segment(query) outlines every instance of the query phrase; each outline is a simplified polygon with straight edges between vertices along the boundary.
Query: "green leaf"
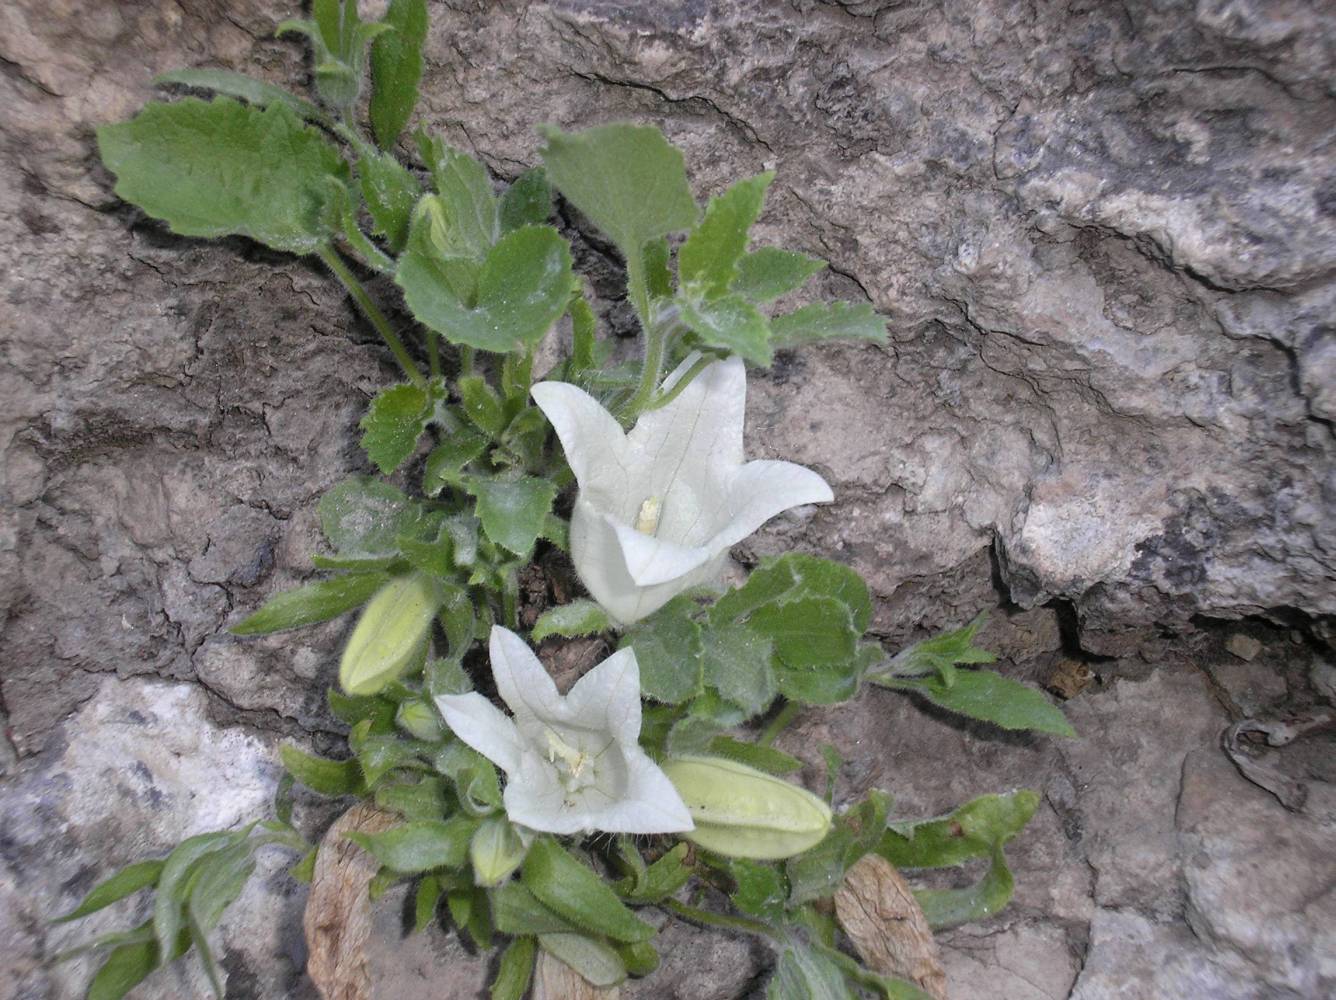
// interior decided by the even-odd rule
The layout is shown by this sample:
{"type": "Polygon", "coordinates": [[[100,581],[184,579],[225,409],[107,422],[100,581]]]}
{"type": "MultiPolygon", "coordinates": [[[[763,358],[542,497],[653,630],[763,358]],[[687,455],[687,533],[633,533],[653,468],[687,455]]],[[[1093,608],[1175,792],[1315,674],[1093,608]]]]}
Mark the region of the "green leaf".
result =
{"type": "Polygon", "coordinates": [[[1053,705],[1043,692],[993,672],[984,670],[966,670],[956,673],[954,684],[948,687],[941,677],[909,678],[871,678],[874,682],[893,689],[907,691],[920,695],[939,707],[1010,730],[1022,730],[1074,738],[1075,732],[1060,709],[1053,705]]]}
{"type": "Polygon", "coordinates": [[[552,193],[544,170],[540,167],[530,169],[519,176],[506,190],[501,197],[499,208],[501,233],[505,234],[531,225],[541,225],[547,222],[552,213],[552,193]]]}
{"type": "Polygon", "coordinates": [[[429,453],[423,477],[423,489],[427,496],[435,497],[448,485],[462,486],[465,467],[478,458],[487,450],[488,438],[466,427],[462,427],[452,433],[429,453]]]}
{"type": "Polygon", "coordinates": [[[318,857],[318,846],[313,846],[297,863],[290,867],[288,873],[296,881],[303,884],[309,884],[313,879],[315,864],[318,857]]]}
{"type": "Polygon", "coordinates": [[[462,376],[458,379],[456,385],[461,398],[461,404],[470,421],[491,438],[499,437],[506,427],[505,409],[501,398],[482,375],[471,374],[462,376]]]}
{"type": "Polygon", "coordinates": [[[710,741],[708,748],[710,754],[734,760],[770,774],[782,776],[799,770],[804,766],[802,761],[788,754],[770,747],[738,740],[725,736],[719,736],[710,741]]]}
{"type": "Polygon", "coordinates": [[[383,474],[388,476],[410,457],[433,414],[434,401],[426,389],[412,384],[397,384],[383,390],[375,397],[358,426],[364,431],[361,443],[369,458],[383,474]]]}
{"type": "Polygon", "coordinates": [[[723,697],[740,706],[750,715],[756,715],[765,710],[777,694],[777,681],[771,664],[774,648],[771,640],[745,625],[729,624],[711,625],[703,630],[702,666],[704,683],[717,689],[723,697]]]}
{"type": "Polygon", "coordinates": [[[647,697],[670,704],[680,704],[700,693],[703,685],[702,644],[701,627],[690,617],[696,606],[688,597],[677,597],[627,632],[618,648],[633,646],[640,671],[642,693],[647,697]]]}
{"type": "Polygon", "coordinates": [[[371,561],[398,555],[397,536],[406,519],[415,516],[415,511],[401,491],[380,480],[353,478],[337,484],[322,496],[317,509],[324,534],[342,559],[371,561]]]}
{"type": "Polygon", "coordinates": [[[544,527],[544,523],[557,493],[557,487],[549,480],[526,476],[511,480],[475,477],[467,484],[468,492],[477,499],[477,513],[488,539],[523,558],[527,558],[544,527]]]}
{"type": "Polygon", "coordinates": [[[655,127],[612,124],[569,134],[549,126],[539,128],[547,143],[542,153],[549,178],[563,196],[618,246],[628,263],[640,265],[640,253],[648,241],[693,226],[698,210],[688,183],[682,154],[655,127]]]}
{"type": "Polygon", "coordinates": [[[388,699],[379,697],[353,697],[339,691],[337,687],[332,687],[327,690],[327,700],[332,714],[340,721],[351,727],[367,719],[372,719],[370,729],[375,732],[386,733],[393,731],[395,704],[388,699]]]}
{"type": "Polygon", "coordinates": [[[453,343],[499,353],[534,347],[565,311],[572,283],[571,260],[568,246],[554,228],[543,226],[529,226],[507,234],[488,252],[478,277],[476,305],[466,306],[447,282],[435,260],[429,258],[419,241],[413,241],[400,259],[395,281],[403,289],[406,302],[417,319],[453,343]]]}
{"type": "Polygon", "coordinates": [[[88,1000],[120,1000],[132,989],[146,978],[159,964],[159,947],[155,939],[122,945],[111,952],[94,977],[86,995],[88,1000]]]}
{"type": "Polygon", "coordinates": [[[53,919],[52,923],[62,923],[83,917],[106,907],[145,888],[156,885],[164,865],[163,860],[150,860],[129,865],[94,887],[76,907],[68,913],[53,919]]]}
{"type": "Polygon", "coordinates": [[[891,822],[877,845],[876,851],[899,868],[933,868],[959,865],[975,857],[990,856],[994,848],[1004,844],[1016,836],[1032,817],[1039,803],[1039,796],[1031,790],[1023,789],[1002,795],[984,795],[968,802],[947,815],[926,820],[891,822]]]}
{"type": "Polygon", "coordinates": [[[453,742],[438,753],[434,762],[436,769],[454,782],[457,796],[463,809],[474,816],[486,816],[502,808],[502,800],[499,782],[494,766],[483,756],[460,742],[453,742]]]}
{"type": "Polygon", "coordinates": [[[424,770],[428,767],[421,759],[419,751],[429,749],[416,741],[404,739],[398,733],[370,735],[354,744],[367,788],[376,788],[382,778],[400,768],[415,770],[424,770]]]}
{"type": "Polygon", "coordinates": [[[789,904],[795,906],[829,896],[841,885],[849,869],[866,854],[878,848],[884,834],[890,799],[885,793],[874,790],[861,802],[838,817],[825,839],[808,851],[788,860],[786,867],[790,888],[789,904]]]}
{"type": "Polygon", "coordinates": [[[735,887],[729,898],[739,910],[772,923],[783,923],[784,907],[788,892],[787,882],[783,873],[775,866],[754,861],[716,856],[710,856],[708,862],[711,866],[723,871],[732,879],[735,887]]]}
{"type": "Polygon", "coordinates": [[[417,782],[384,785],[376,789],[374,801],[377,807],[398,813],[407,820],[440,820],[446,815],[447,807],[444,782],[440,777],[426,776],[417,782]]]}
{"type": "Polygon", "coordinates": [[[578,599],[567,604],[548,609],[537,619],[530,633],[531,642],[537,643],[553,635],[572,637],[592,635],[611,629],[611,625],[606,612],[594,601],[587,599],[578,599]]]}
{"type": "Polygon", "coordinates": [[[190,921],[203,934],[216,926],[225,910],[239,896],[255,867],[252,845],[244,841],[207,855],[198,864],[189,898],[190,921]]]}
{"type": "Polygon", "coordinates": [[[536,949],[534,938],[525,936],[512,940],[501,954],[497,974],[490,987],[490,1000],[521,1000],[528,988],[534,966],[536,949]]]}
{"type": "Polygon", "coordinates": [[[692,330],[704,345],[723,349],[737,354],[749,362],[767,368],[772,360],[769,326],[766,319],[751,303],[737,295],[728,295],[714,300],[701,302],[679,297],[678,301],[682,322],[692,330]]]}
{"type": "Polygon", "coordinates": [[[184,236],[212,237],[243,235],[276,249],[301,254],[313,252],[328,242],[329,230],[325,218],[329,178],[346,184],[349,170],[337,150],[304,124],[286,103],[273,103],[262,109],[223,97],[207,102],[192,98],[171,104],[151,102],[130,122],[99,127],[98,140],[103,161],[117,177],[116,193],[184,236]]]}
{"type": "Polygon", "coordinates": [[[768,302],[800,287],[827,266],[825,261],[799,253],[770,247],[765,247],[744,255],[737,261],[736,274],[730,286],[730,290],[754,302],[768,302]]]}
{"type": "Polygon", "coordinates": [[[992,653],[974,644],[974,636],[986,620],[986,613],[981,613],[966,626],[924,640],[901,651],[886,666],[886,674],[901,676],[937,672],[948,686],[954,683],[956,674],[954,667],[958,664],[983,664],[995,662],[996,658],[992,653]]]}
{"type": "Polygon", "coordinates": [[[948,928],[987,918],[1001,911],[1010,900],[1014,887],[1014,879],[1006,863],[1003,849],[999,846],[994,848],[989,869],[977,884],[961,889],[916,890],[914,894],[929,924],[934,930],[948,928]]]}
{"type": "Polygon", "coordinates": [[[258,106],[280,103],[285,104],[303,118],[318,121],[324,118],[323,113],[313,104],[282,88],[233,71],[214,69],[182,69],[163,73],[153,78],[152,83],[156,86],[176,85],[236,97],[258,106]]]}
{"type": "Polygon", "coordinates": [[[585,930],[604,935],[614,940],[631,943],[650,940],[654,933],[654,928],[638,919],[617,897],[603,880],[550,837],[541,837],[533,842],[523,864],[523,883],[539,901],[559,915],[585,930]]]}
{"type": "Polygon", "coordinates": [[[357,168],[358,178],[364,201],[371,216],[377,233],[385,237],[392,252],[400,253],[407,241],[413,209],[422,191],[417,179],[393,156],[363,145],[359,150],[357,168]]]}
{"type": "Polygon", "coordinates": [[[866,340],[885,345],[887,338],[885,318],[877,314],[869,303],[828,302],[809,305],[790,313],[771,317],[772,346],[776,349],[792,348],[816,342],[838,339],[866,340]]]}
{"type": "Polygon", "coordinates": [[[736,265],[748,246],[750,228],[760,213],[767,190],[774,177],[773,172],[766,172],[734,183],[725,193],[710,200],[703,219],[687,238],[678,253],[679,281],[684,288],[693,287],[693,293],[710,300],[727,294],[736,273],[736,265]]]}
{"type": "Polygon", "coordinates": [[[443,252],[449,256],[458,255],[480,261],[497,242],[501,234],[499,208],[486,168],[475,159],[437,139],[418,132],[419,150],[431,173],[444,215],[443,252]]]}
{"type": "Polygon", "coordinates": [[[542,948],[569,966],[593,986],[603,988],[614,986],[624,980],[627,974],[626,967],[618,953],[603,942],[582,934],[567,934],[541,934],[537,940],[542,948]]]}
{"type": "Polygon", "coordinates": [[[832,597],[805,596],[779,603],[768,604],[756,610],[749,618],[750,627],[773,641],[776,658],[786,667],[797,670],[847,666],[853,661],[858,634],[847,606],[832,597]]]}
{"type": "Polygon", "coordinates": [[[855,627],[861,635],[871,623],[872,601],[866,585],[860,576],[850,568],[839,563],[800,553],[788,553],[782,556],[767,558],[750,576],[742,587],[729,591],[719,599],[711,613],[712,620],[720,622],[743,618],[765,605],[802,596],[833,597],[848,607],[855,627]]]}
{"type": "Polygon", "coordinates": [[[440,882],[435,876],[427,875],[420,880],[414,898],[414,910],[413,933],[419,933],[427,928],[434,921],[443,890],[440,882]]]}
{"type": "Polygon", "coordinates": [[[228,832],[214,832],[195,836],[182,841],[166,859],[158,881],[154,902],[153,927],[159,953],[170,953],[184,926],[183,909],[196,863],[204,856],[233,844],[238,835],[228,832]]]}
{"type": "Polygon", "coordinates": [[[622,893],[629,901],[639,904],[658,904],[672,896],[688,882],[693,873],[693,868],[685,862],[690,846],[684,842],[680,842],[661,857],[647,867],[639,885],[622,893]]]}
{"type": "Polygon", "coordinates": [[[670,249],[666,237],[651,240],[644,246],[643,255],[647,289],[653,298],[668,298],[672,296],[673,282],[670,267],[670,249]]]}
{"type": "Polygon", "coordinates": [[[422,47],[428,24],[425,0],[391,0],[382,22],[395,28],[378,36],[371,46],[371,75],[373,90],[369,106],[369,114],[376,141],[384,149],[391,148],[411,115],[418,96],[418,86],[422,72],[422,47]]]}
{"type": "Polygon", "coordinates": [[[767,1000],[855,1000],[855,995],[851,992],[839,967],[825,957],[795,941],[782,951],[772,980],[767,990],[767,1000]]]}
{"type": "Polygon", "coordinates": [[[422,820],[409,822],[377,834],[349,833],[347,837],[370,852],[382,865],[399,874],[415,874],[439,868],[461,868],[467,860],[468,845],[477,823],[473,820],[462,816],[445,821],[422,820]]]}
{"type": "Polygon", "coordinates": [[[390,578],[384,572],[343,575],[309,584],[296,590],[280,593],[271,598],[259,609],[231,628],[232,634],[240,636],[260,635],[330,620],[364,604],[390,578]]]}
{"type": "Polygon", "coordinates": [[[291,745],[286,744],[280,747],[280,757],[284,767],[299,783],[322,795],[333,797],[361,793],[364,788],[361,769],[356,758],[338,761],[308,754],[291,745]]]}
{"type": "Polygon", "coordinates": [[[538,901],[531,891],[517,881],[510,881],[490,891],[492,917],[498,932],[514,935],[532,935],[549,933],[577,932],[577,927],[538,901]]]}

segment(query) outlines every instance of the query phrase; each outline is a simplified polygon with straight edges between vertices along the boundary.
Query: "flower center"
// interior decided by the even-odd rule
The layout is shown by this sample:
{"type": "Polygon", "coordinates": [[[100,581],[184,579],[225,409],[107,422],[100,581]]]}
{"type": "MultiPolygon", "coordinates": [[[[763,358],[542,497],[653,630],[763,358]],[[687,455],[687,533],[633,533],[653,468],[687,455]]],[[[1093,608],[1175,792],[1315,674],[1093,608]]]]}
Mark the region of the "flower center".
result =
{"type": "Polygon", "coordinates": [[[582,749],[578,749],[565,742],[559,735],[549,729],[547,735],[548,749],[547,758],[550,763],[555,765],[562,787],[568,791],[576,791],[592,783],[594,779],[593,768],[594,755],[582,749]]]}
{"type": "Polygon", "coordinates": [[[662,498],[651,496],[641,503],[634,525],[636,530],[651,536],[655,535],[659,526],[663,503],[662,498]]]}

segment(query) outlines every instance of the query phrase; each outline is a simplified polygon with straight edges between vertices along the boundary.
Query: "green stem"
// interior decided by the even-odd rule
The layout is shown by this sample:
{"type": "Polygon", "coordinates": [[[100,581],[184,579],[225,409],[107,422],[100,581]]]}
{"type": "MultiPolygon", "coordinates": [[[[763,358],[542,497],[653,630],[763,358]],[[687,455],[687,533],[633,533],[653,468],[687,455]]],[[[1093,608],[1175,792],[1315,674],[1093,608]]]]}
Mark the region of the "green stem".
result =
{"type": "Polygon", "coordinates": [[[324,246],[317,251],[317,255],[341,283],[359,309],[380,335],[409,379],[420,388],[425,388],[427,383],[403,343],[386,318],[367,293],[362,285],[332,247],[324,246]]]}
{"type": "Polygon", "coordinates": [[[793,720],[801,709],[799,703],[787,701],[762,732],[757,741],[758,745],[769,747],[779,735],[793,720]]]}
{"type": "Polygon", "coordinates": [[[468,346],[461,346],[459,349],[460,376],[473,374],[475,365],[475,348],[468,346]]]}
{"type": "Polygon", "coordinates": [[[663,902],[662,907],[682,918],[700,924],[752,934],[774,940],[776,936],[773,930],[765,924],[743,917],[717,913],[690,906],[673,899],[663,902]]]}
{"type": "Polygon", "coordinates": [[[668,391],[661,393],[655,397],[643,408],[642,412],[647,412],[661,408],[671,403],[706,367],[718,359],[712,355],[702,355],[668,391]]]}
{"type": "Polygon", "coordinates": [[[621,409],[620,417],[625,425],[631,424],[650,401],[657,390],[667,345],[666,330],[652,326],[646,330],[645,355],[639,384],[634,394],[621,409]]]}

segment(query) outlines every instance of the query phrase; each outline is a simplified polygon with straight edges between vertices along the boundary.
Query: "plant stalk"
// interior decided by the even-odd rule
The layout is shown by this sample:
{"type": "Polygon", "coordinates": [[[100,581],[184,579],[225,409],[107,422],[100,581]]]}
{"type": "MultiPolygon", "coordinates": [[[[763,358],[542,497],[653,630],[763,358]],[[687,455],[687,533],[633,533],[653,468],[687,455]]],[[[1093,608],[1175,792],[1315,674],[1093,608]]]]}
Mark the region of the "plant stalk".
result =
{"type": "Polygon", "coordinates": [[[406,375],[414,385],[425,389],[428,383],[419,370],[405,346],[384,315],[370,297],[362,285],[332,247],[325,246],[316,251],[319,258],[340,282],[363,314],[380,335],[406,375]]]}

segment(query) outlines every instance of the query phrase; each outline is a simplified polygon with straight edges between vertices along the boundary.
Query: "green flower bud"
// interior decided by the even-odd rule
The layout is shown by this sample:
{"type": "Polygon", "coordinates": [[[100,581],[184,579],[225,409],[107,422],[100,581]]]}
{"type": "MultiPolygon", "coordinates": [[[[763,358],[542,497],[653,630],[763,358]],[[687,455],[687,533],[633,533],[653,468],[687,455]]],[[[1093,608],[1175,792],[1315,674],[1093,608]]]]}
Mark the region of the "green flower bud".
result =
{"type": "Polygon", "coordinates": [[[485,887],[495,887],[505,882],[524,860],[527,850],[511,823],[504,816],[496,815],[484,819],[475,832],[470,843],[470,857],[474,872],[475,885],[485,887]]]}
{"type": "Polygon", "coordinates": [[[444,727],[434,707],[425,700],[406,700],[399,705],[396,716],[398,726],[416,738],[428,742],[437,742],[443,737],[444,727]]]}
{"type": "Polygon", "coordinates": [[[404,673],[425,648],[430,636],[431,625],[442,599],[441,588],[435,579],[422,573],[413,573],[395,578],[377,591],[363,611],[344,650],[339,671],[340,685],[348,695],[362,696],[376,694],[404,673]]]}
{"type": "Polygon", "coordinates": [[[667,760],[662,767],[684,801],[696,827],[683,835],[703,848],[726,856],[763,860],[778,860],[798,854],[820,843],[832,826],[832,814],[826,803],[803,788],[740,763],[722,758],[687,756],[667,760]]]}

